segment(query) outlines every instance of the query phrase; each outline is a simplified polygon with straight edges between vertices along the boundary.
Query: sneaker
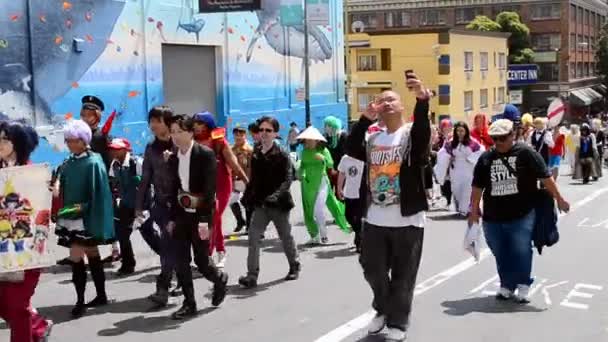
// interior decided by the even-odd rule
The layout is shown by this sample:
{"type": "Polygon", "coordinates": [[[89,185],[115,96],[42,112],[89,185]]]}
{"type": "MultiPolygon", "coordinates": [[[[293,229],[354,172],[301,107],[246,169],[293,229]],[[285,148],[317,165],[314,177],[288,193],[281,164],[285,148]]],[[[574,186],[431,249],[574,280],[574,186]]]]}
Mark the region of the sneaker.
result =
{"type": "Polygon", "coordinates": [[[369,324],[367,328],[368,334],[377,334],[381,332],[384,328],[386,324],[386,317],[383,315],[379,315],[377,314],[372,320],[369,324]]]}
{"type": "Polygon", "coordinates": [[[224,252],[218,252],[217,255],[217,259],[216,267],[220,268],[224,268],[225,267],[226,257],[226,253],[224,252]]]}
{"type": "Polygon", "coordinates": [[[530,287],[526,285],[518,285],[517,292],[515,296],[515,301],[521,304],[526,304],[530,303],[529,294],[530,287]]]}
{"type": "Polygon", "coordinates": [[[405,341],[406,337],[406,332],[400,329],[391,327],[390,329],[389,327],[386,336],[386,340],[389,341],[405,341]]]}
{"type": "Polygon", "coordinates": [[[54,323],[52,320],[46,320],[47,326],[44,332],[39,341],[40,342],[48,342],[49,340],[50,334],[51,334],[54,323]]]}
{"type": "Polygon", "coordinates": [[[220,305],[224,300],[227,293],[227,285],[229,277],[226,273],[222,273],[219,280],[216,284],[214,284],[212,295],[212,305],[216,307],[220,305]]]}
{"type": "Polygon", "coordinates": [[[242,286],[247,289],[251,289],[252,288],[257,287],[257,280],[254,276],[250,275],[246,275],[248,276],[243,276],[239,278],[238,283],[242,286]]]}
{"type": "Polygon", "coordinates": [[[328,244],[329,242],[329,241],[328,237],[322,237],[320,241],[321,244],[324,245],[328,244]]]}
{"type": "Polygon", "coordinates": [[[501,287],[497,293],[495,299],[503,301],[508,300],[513,297],[513,293],[511,290],[501,287]]]}
{"type": "Polygon", "coordinates": [[[319,236],[312,238],[305,244],[308,245],[318,245],[320,242],[319,236]]]}

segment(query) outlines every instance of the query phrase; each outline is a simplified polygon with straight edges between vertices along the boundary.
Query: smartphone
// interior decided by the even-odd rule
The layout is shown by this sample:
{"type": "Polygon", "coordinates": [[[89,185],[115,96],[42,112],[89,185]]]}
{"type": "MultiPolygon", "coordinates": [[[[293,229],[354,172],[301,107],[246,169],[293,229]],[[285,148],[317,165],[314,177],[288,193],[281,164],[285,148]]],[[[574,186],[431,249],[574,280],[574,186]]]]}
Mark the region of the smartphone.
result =
{"type": "MultiPolygon", "coordinates": [[[[404,71],[405,75],[406,81],[410,79],[415,78],[412,74],[414,74],[414,70],[413,69],[409,69],[404,71]]],[[[410,87],[408,87],[408,90],[412,90],[412,88],[410,87]]]]}

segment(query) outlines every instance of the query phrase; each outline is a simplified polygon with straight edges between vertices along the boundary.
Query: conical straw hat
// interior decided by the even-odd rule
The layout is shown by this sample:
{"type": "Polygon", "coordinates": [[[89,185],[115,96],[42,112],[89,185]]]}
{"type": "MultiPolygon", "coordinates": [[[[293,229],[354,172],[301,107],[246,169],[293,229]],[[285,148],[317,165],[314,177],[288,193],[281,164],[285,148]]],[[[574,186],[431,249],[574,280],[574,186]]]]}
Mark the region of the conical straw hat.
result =
{"type": "Polygon", "coordinates": [[[311,127],[306,128],[297,138],[299,140],[315,140],[320,141],[327,142],[326,140],[320,132],[316,128],[311,126],[311,127]]]}

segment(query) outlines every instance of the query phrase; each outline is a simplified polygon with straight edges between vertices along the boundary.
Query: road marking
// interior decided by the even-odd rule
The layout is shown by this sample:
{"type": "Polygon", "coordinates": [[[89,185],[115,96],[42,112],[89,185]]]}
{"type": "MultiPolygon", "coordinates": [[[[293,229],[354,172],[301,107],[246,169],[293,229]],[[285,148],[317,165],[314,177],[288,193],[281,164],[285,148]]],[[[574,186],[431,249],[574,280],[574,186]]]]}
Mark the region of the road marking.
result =
{"type": "Polygon", "coordinates": [[[552,302],[549,295],[548,289],[549,289],[566,284],[569,281],[563,281],[550,285],[544,287],[541,292],[542,292],[544,296],[545,302],[548,305],[552,305],[552,302]]]}
{"type": "Polygon", "coordinates": [[[469,294],[474,294],[477,292],[478,292],[483,289],[490,284],[495,281],[498,280],[498,275],[496,275],[485,281],[477,287],[470,291],[469,294]]]}
{"type": "MultiPolygon", "coordinates": [[[[480,253],[480,258],[478,263],[471,257],[452,267],[432,277],[417,285],[413,296],[418,296],[450,279],[456,275],[465,271],[484,260],[491,254],[488,248],[484,248],[480,253]]],[[[314,342],[339,342],[350,336],[356,332],[362,329],[372,320],[375,315],[375,310],[370,310],[344,324],[315,340],[314,342]]],[[[570,213],[592,201],[608,191],[608,186],[607,187],[597,190],[571,206],[570,213]]],[[[558,217],[562,217],[568,214],[561,212],[558,217]]]]}
{"type": "Polygon", "coordinates": [[[579,290],[584,289],[600,291],[604,288],[598,285],[586,284],[579,283],[574,286],[574,289],[569,292],[564,300],[560,304],[560,305],[571,308],[586,310],[590,307],[588,304],[577,303],[571,301],[573,297],[583,298],[587,299],[591,299],[593,296],[593,294],[579,291],[579,290]]]}

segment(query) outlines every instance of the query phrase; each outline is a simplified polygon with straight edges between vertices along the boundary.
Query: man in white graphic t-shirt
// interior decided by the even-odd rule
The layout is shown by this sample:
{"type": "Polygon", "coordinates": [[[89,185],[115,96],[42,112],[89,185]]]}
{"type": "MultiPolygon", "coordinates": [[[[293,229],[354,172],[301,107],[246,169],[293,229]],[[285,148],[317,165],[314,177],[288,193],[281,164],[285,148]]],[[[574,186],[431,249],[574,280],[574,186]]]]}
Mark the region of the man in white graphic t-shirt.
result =
{"type": "Polygon", "coordinates": [[[403,107],[400,96],[391,90],[381,94],[378,99],[369,105],[367,110],[353,127],[347,145],[347,155],[365,161],[368,171],[367,184],[368,196],[360,261],[364,271],[364,275],[374,294],[373,306],[377,314],[368,327],[369,334],[378,333],[387,327],[387,339],[394,341],[401,341],[405,339],[408,326],[414,289],[422,250],[425,215],[424,211],[428,210],[423,173],[428,160],[428,151],[431,130],[428,115],[431,92],[425,88],[415,74],[409,73],[407,77],[407,87],[416,93],[417,101],[414,111],[414,124],[406,124],[403,119],[403,107]],[[379,118],[385,125],[385,129],[371,134],[366,138],[367,129],[379,118]]]}

